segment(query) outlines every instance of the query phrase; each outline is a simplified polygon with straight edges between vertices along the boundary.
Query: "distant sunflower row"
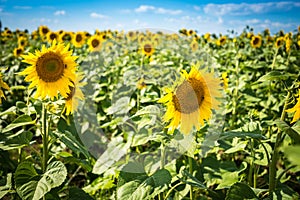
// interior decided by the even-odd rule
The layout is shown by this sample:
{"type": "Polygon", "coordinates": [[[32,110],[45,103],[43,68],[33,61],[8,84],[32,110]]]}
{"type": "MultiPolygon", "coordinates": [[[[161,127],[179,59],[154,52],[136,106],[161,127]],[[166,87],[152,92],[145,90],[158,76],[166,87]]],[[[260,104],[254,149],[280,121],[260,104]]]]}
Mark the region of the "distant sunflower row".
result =
{"type": "Polygon", "coordinates": [[[173,34],[159,32],[153,33],[149,31],[130,31],[126,33],[123,31],[116,31],[106,30],[102,31],[96,30],[93,35],[85,31],[71,32],[62,30],[56,31],[52,31],[46,26],[39,26],[38,29],[29,34],[28,31],[21,31],[17,30],[13,32],[7,28],[1,33],[1,40],[5,42],[6,40],[17,39],[18,46],[16,46],[13,53],[17,58],[24,52],[24,48],[28,45],[30,40],[36,40],[44,42],[52,43],[53,40],[63,43],[71,43],[76,48],[81,48],[85,47],[90,52],[106,50],[104,51],[110,51],[115,44],[121,44],[123,45],[135,43],[138,47],[138,51],[147,56],[151,56],[162,42],[167,41],[179,42],[179,38],[187,39],[190,43],[190,47],[192,51],[197,51],[202,46],[207,44],[221,47],[227,44],[232,43],[239,48],[244,48],[247,42],[249,43],[252,48],[256,49],[268,46],[268,47],[273,46],[277,48],[284,46],[288,53],[292,47],[294,43],[297,48],[300,48],[300,27],[296,33],[297,34],[289,33],[285,33],[281,31],[272,36],[269,30],[267,29],[260,34],[254,34],[252,30],[242,32],[240,35],[231,37],[227,35],[219,35],[207,33],[203,35],[199,35],[196,31],[183,29],[179,30],[179,33],[171,33],[173,34]]]}

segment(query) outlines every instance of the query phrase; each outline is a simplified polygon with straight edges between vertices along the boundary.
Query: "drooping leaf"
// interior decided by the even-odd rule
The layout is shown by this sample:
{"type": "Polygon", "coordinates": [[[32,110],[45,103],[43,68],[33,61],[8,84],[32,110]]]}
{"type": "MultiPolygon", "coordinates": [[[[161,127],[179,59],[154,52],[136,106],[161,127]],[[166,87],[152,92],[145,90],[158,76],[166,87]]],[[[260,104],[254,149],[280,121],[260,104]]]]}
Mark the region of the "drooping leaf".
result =
{"type": "Polygon", "coordinates": [[[6,180],[6,184],[4,186],[0,186],[0,199],[1,199],[7,194],[12,191],[12,173],[8,173],[7,176],[6,180]]]}
{"type": "Polygon", "coordinates": [[[1,131],[4,133],[10,131],[14,129],[22,126],[34,124],[35,122],[35,121],[34,119],[33,121],[29,115],[21,115],[10,124],[1,131]]]}
{"type": "Polygon", "coordinates": [[[89,158],[89,153],[86,147],[79,142],[78,140],[71,132],[67,131],[62,132],[58,131],[56,131],[52,133],[54,134],[54,135],[69,148],[74,152],[78,153],[82,153],[86,158],[89,158]]]}
{"type": "Polygon", "coordinates": [[[258,79],[257,82],[271,81],[274,80],[284,80],[290,77],[290,74],[285,72],[276,71],[272,71],[268,73],[258,79]]]}
{"type": "Polygon", "coordinates": [[[34,163],[28,162],[30,161],[26,161],[19,164],[15,173],[15,180],[17,191],[21,198],[27,200],[38,200],[40,199],[53,188],[60,186],[64,181],[67,175],[67,170],[63,163],[59,161],[55,161],[49,164],[46,169],[45,173],[40,175],[36,171],[34,167],[34,163]]]}
{"type": "Polygon", "coordinates": [[[285,122],[281,120],[275,120],[275,122],[274,123],[283,131],[290,136],[293,141],[294,144],[300,144],[300,135],[297,131],[298,129],[298,125],[291,127],[285,122]]]}
{"type": "Polygon", "coordinates": [[[171,179],[172,179],[171,175],[168,170],[164,169],[161,169],[153,174],[153,175],[149,177],[145,176],[140,176],[137,178],[131,181],[126,183],[117,189],[117,200],[121,200],[125,199],[127,200],[150,199],[154,199],[158,194],[167,189],[167,185],[171,183],[171,179]]]}
{"type": "Polygon", "coordinates": [[[130,143],[125,143],[123,142],[123,138],[119,137],[116,137],[109,143],[106,150],[97,160],[93,168],[93,170],[92,172],[96,174],[101,174],[111,167],[123,157],[127,152],[127,151],[130,147],[130,143]]]}
{"type": "Polygon", "coordinates": [[[231,131],[227,132],[221,133],[220,138],[218,140],[230,139],[235,138],[235,137],[244,139],[248,138],[259,139],[266,139],[265,136],[259,133],[255,132],[246,132],[234,131],[231,131]]]}
{"type": "Polygon", "coordinates": [[[233,185],[232,185],[228,191],[226,196],[226,200],[236,200],[253,199],[258,199],[258,198],[255,194],[253,190],[246,184],[244,183],[238,182],[233,185]]]}
{"type": "Polygon", "coordinates": [[[6,136],[1,137],[0,135],[0,149],[7,150],[9,150],[21,148],[25,146],[29,145],[30,142],[34,134],[29,131],[19,130],[16,134],[5,137],[6,136]]]}

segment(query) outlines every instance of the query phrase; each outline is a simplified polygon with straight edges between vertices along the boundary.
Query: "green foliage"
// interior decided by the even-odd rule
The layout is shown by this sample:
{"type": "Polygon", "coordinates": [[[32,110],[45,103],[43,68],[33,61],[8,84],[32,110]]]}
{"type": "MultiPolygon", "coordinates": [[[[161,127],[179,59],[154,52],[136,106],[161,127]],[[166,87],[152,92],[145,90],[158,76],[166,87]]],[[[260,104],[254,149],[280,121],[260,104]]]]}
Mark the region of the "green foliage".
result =
{"type": "Polygon", "coordinates": [[[60,186],[65,180],[67,175],[67,170],[63,163],[59,161],[55,161],[50,163],[45,172],[46,173],[40,174],[37,173],[33,163],[27,161],[23,161],[25,162],[20,163],[17,168],[14,177],[15,179],[16,189],[18,193],[22,199],[28,199],[39,200],[48,192],[53,188],[60,186]]]}

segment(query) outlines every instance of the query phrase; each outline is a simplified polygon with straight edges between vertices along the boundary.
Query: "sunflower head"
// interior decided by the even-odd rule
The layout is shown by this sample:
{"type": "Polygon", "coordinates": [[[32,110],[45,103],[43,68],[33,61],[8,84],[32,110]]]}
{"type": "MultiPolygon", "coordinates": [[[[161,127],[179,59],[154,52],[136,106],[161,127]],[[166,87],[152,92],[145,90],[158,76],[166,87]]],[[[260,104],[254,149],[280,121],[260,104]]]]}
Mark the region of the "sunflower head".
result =
{"type": "Polygon", "coordinates": [[[212,109],[217,109],[219,103],[216,98],[220,97],[220,81],[218,78],[214,78],[213,74],[202,71],[197,70],[196,67],[192,67],[189,74],[184,70],[183,70],[181,79],[178,84],[177,83],[173,89],[166,89],[167,94],[158,101],[161,103],[165,103],[167,107],[167,110],[164,117],[165,122],[171,121],[167,127],[172,134],[175,128],[180,127],[180,131],[188,135],[194,126],[198,131],[203,124],[204,126],[204,122],[210,119],[212,114],[212,109]]]}
{"type": "Polygon", "coordinates": [[[275,46],[277,49],[281,47],[284,43],[284,37],[279,37],[276,39],[275,46]]]}
{"type": "Polygon", "coordinates": [[[19,38],[18,36],[18,46],[23,47],[25,47],[28,43],[28,39],[25,37],[24,36],[20,36],[19,38]]]}
{"type": "Polygon", "coordinates": [[[197,51],[198,47],[199,46],[197,41],[195,40],[194,40],[190,43],[190,47],[193,52],[197,51]]]}
{"type": "Polygon", "coordinates": [[[0,74],[0,105],[2,102],[2,98],[6,99],[5,98],[5,96],[3,91],[2,88],[8,90],[10,90],[10,87],[6,84],[8,83],[5,83],[2,79],[2,74],[0,74]]]}
{"type": "Polygon", "coordinates": [[[99,36],[95,34],[94,36],[93,34],[93,36],[89,38],[88,42],[89,50],[92,52],[96,51],[100,51],[102,46],[101,36],[100,38],[99,36]]]}
{"type": "Polygon", "coordinates": [[[52,44],[48,49],[44,45],[41,51],[36,50],[35,55],[31,53],[21,56],[24,58],[23,62],[30,64],[25,70],[19,73],[21,75],[25,75],[25,81],[31,82],[29,88],[37,87],[36,93],[34,97],[37,98],[41,97],[43,99],[50,97],[52,101],[59,93],[64,97],[67,97],[70,90],[69,86],[73,86],[73,82],[75,81],[75,73],[77,65],[75,61],[77,57],[72,55],[72,51],[69,51],[69,45],[65,46],[61,43],[57,43],[55,39],[52,44]]]}
{"type": "Polygon", "coordinates": [[[85,43],[85,36],[84,32],[78,32],[76,33],[75,33],[73,38],[72,39],[72,43],[75,47],[79,48],[83,46],[85,43]]]}
{"type": "Polygon", "coordinates": [[[47,33],[47,41],[51,43],[53,40],[58,40],[59,38],[59,37],[58,33],[50,31],[47,33]]]}
{"type": "Polygon", "coordinates": [[[15,57],[19,57],[23,54],[24,50],[25,49],[21,46],[20,46],[14,49],[14,55],[15,57]]]}
{"type": "Polygon", "coordinates": [[[260,35],[256,35],[258,36],[252,36],[251,42],[251,46],[254,48],[259,48],[260,47],[262,43],[262,39],[260,35]]]}
{"type": "Polygon", "coordinates": [[[48,27],[43,25],[44,26],[39,26],[39,29],[38,27],[40,37],[43,39],[45,38],[47,34],[50,30],[48,27]]]}
{"type": "Polygon", "coordinates": [[[225,36],[221,36],[216,42],[216,43],[218,46],[222,46],[226,44],[227,37],[225,36]]]}
{"type": "Polygon", "coordinates": [[[143,54],[147,56],[151,56],[155,51],[155,49],[153,43],[151,41],[147,40],[148,41],[144,41],[141,45],[141,49],[142,53],[143,54]]]}
{"type": "Polygon", "coordinates": [[[68,86],[70,87],[70,91],[65,99],[65,109],[66,115],[70,115],[71,114],[75,112],[73,111],[77,111],[78,103],[79,100],[83,100],[84,99],[84,95],[81,89],[86,83],[81,81],[84,77],[85,76],[81,73],[80,73],[76,75],[76,78],[74,83],[73,81],[73,86],[68,86]]]}

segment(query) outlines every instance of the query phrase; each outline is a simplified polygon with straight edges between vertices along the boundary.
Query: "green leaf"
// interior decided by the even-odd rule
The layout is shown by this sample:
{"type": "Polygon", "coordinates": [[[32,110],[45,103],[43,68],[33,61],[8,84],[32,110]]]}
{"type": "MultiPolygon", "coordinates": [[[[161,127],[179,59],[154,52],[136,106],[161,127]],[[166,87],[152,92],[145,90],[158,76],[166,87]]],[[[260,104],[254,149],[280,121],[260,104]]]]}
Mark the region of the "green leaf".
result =
{"type": "Polygon", "coordinates": [[[33,133],[29,131],[20,130],[15,134],[8,136],[4,135],[2,138],[0,135],[0,149],[7,150],[18,149],[24,147],[24,146],[28,146],[33,136],[33,133]]]}
{"type": "Polygon", "coordinates": [[[263,135],[259,133],[255,132],[246,132],[234,131],[231,131],[227,132],[221,133],[220,138],[217,140],[231,139],[235,138],[235,137],[244,139],[248,138],[259,139],[265,139],[267,138],[263,135]]]}
{"type": "Polygon", "coordinates": [[[74,200],[93,200],[93,198],[84,191],[82,189],[75,187],[71,187],[69,190],[69,198],[67,199],[74,200]]]}
{"type": "Polygon", "coordinates": [[[291,127],[285,122],[281,120],[275,120],[275,122],[274,123],[283,131],[290,136],[293,141],[294,144],[300,144],[300,134],[298,133],[299,129],[298,124],[295,126],[291,127]]]}
{"type": "Polygon", "coordinates": [[[180,178],[181,181],[185,182],[185,183],[190,185],[196,187],[203,189],[207,189],[207,187],[200,181],[186,170],[183,170],[182,172],[184,177],[188,177],[187,178],[186,180],[180,178]]]}
{"type": "Polygon", "coordinates": [[[8,109],[0,113],[0,117],[6,115],[14,114],[15,116],[16,112],[16,106],[13,106],[8,109]]]}
{"type": "Polygon", "coordinates": [[[290,75],[289,74],[285,72],[276,71],[272,71],[263,76],[258,79],[257,82],[271,81],[274,80],[284,80],[288,78],[289,78],[290,75]]]}
{"type": "Polygon", "coordinates": [[[49,164],[46,169],[45,173],[41,175],[38,174],[33,166],[35,164],[28,161],[26,161],[19,164],[15,173],[15,180],[17,191],[21,198],[27,200],[28,199],[38,200],[40,199],[53,188],[60,186],[64,181],[67,175],[67,170],[63,163],[59,161],[55,161],[49,164]]]}
{"type": "Polygon", "coordinates": [[[225,200],[236,200],[253,199],[258,199],[254,192],[247,184],[238,182],[231,186],[227,193],[226,198],[225,200]]]}
{"type": "Polygon", "coordinates": [[[62,142],[69,148],[74,152],[78,153],[82,153],[86,158],[89,158],[90,156],[88,151],[84,145],[82,145],[72,133],[66,130],[63,132],[57,131],[53,132],[53,135],[56,137],[62,142]]]}
{"type": "Polygon", "coordinates": [[[7,132],[19,127],[27,125],[35,124],[35,120],[32,120],[30,116],[26,115],[21,115],[10,124],[2,130],[3,133],[7,132]]]}
{"type": "Polygon", "coordinates": [[[285,155],[291,163],[298,166],[299,168],[300,166],[300,154],[299,156],[300,150],[300,145],[296,145],[298,146],[286,146],[284,149],[284,151],[285,155]]]}
{"type": "Polygon", "coordinates": [[[226,150],[224,153],[232,153],[240,151],[244,151],[245,150],[248,143],[248,141],[242,141],[238,143],[232,147],[226,150]]]}
{"type": "Polygon", "coordinates": [[[140,176],[134,180],[126,183],[117,189],[117,199],[120,200],[126,199],[127,200],[154,199],[158,194],[167,189],[167,185],[171,183],[171,179],[172,179],[171,175],[168,170],[164,169],[161,169],[153,174],[152,176],[148,177],[140,176]]]}
{"type": "Polygon", "coordinates": [[[146,176],[147,178],[147,175],[142,164],[137,162],[129,162],[123,167],[119,175],[118,180],[118,187],[119,187],[126,183],[134,180],[135,179],[140,176],[146,176]]]}
{"type": "Polygon", "coordinates": [[[93,168],[93,170],[92,172],[99,175],[103,173],[108,169],[110,168],[124,156],[127,152],[130,147],[130,143],[124,143],[122,137],[115,137],[117,138],[113,138],[111,142],[108,145],[106,150],[97,160],[93,168]]]}
{"type": "Polygon", "coordinates": [[[13,191],[12,188],[12,173],[8,173],[7,176],[6,180],[6,184],[4,186],[0,186],[0,199],[1,199],[7,194],[12,191],[13,191]]]}

